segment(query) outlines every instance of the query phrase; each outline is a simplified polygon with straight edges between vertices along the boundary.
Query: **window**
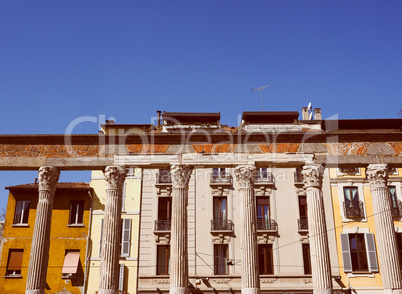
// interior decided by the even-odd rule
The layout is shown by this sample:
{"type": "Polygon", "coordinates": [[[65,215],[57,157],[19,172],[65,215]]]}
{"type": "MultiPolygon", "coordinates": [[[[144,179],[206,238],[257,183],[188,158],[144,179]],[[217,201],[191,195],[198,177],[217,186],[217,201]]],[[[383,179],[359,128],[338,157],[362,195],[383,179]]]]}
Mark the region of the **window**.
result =
{"type": "Polygon", "coordinates": [[[399,255],[399,259],[401,268],[402,268],[402,233],[396,233],[396,237],[397,247],[399,255]]]}
{"type": "Polygon", "coordinates": [[[344,272],[363,271],[378,272],[378,265],[375,245],[374,234],[368,233],[363,234],[359,233],[354,234],[341,234],[341,242],[342,252],[344,267],[344,272]]]}
{"type": "MultiPolygon", "coordinates": [[[[120,229],[121,234],[120,253],[122,257],[126,257],[130,256],[131,240],[131,219],[121,219],[121,225],[120,229]]],[[[103,230],[104,219],[102,219],[101,224],[100,242],[100,246],[99,257],[101,257],[102,246],[103,230]]]]}
{"type": "Polygon", "coordinates": [[[272,245],[270,244],[259,244],[258,247],[259,268],[260,275],[264,275],[273,274],[273,266],[272,249],[272,245]]]}
{"type": "Polygon", "coordinates": [[[304,274],[312,274],[311,267],[310,251],[309,244],[302,244],[303,258],[304,270],[304,274]]]}
{"type": "Polygon", "coordinates": [[[159,170],[158,179],[158,183],[172,183],[170,170],[168,169],[161,169],[159,170]]]}
{"type": "Polygon", "coordinates": [[[157,247],[157,275],[165,275],[170,274],[170,246],[166,245],[160,245],[158,246],[157,247]]]}
{"type": "Polygon", "coordinates": [[[213,229],[216,230],[226,230],[227,228],[227,201],[226,197],[214,197],[213,200],[213,215],[214,219],[213,223],[214,225],[213,229]]]}
{"type": "Polygon", "coordinates": [[[28,220],[30,204],[30,201],[20,200],[19,199],[16,203],[15,213],[14,217],[14,221],[13,224],[28,224],[28,220]]]}
{"type": "Polygon", "coordinates": [[[364,213],[363,204],[359,199],[358,188],[356,187],[345,187],[343,188],[344,196],[344,207],[345,217],[350,218],[362,218],[364,217],[364,213]]]}
{"type": "Polygon", "coordinates": [[[80,199],[79,201],[73,200],[75,201],[71,201],[70,208],[69,225],[72,225],[83,224],[84,207],[85,201],[81,201],[80,199]]]}
{"type": "Polygon", "coordinates": [[[224,244],[220,244],[218,245],[214,245],[214,274],[219,275],[225,275],[229,273],[228,268],[227,262],[228,260],[228,245],[224,244]]]}
{"type": "Polygon", "coordinates": [[[270,201],[269,197],[257,197],[256,199],[257,213],[257,230],[268,230],[271,228],[270,215],[270,201]]]}
{"type": "Polygon", "coordinates": [[[168,197],[159,197],[158,200],[158,219],[155,223],[155,231],[170,231],[171,229],[171,225],[172,205],[172,198],[168,197]]]}
{"type": "Polygon", "coordinates": [[[10,249],[9,252],[6,273],[7,276],[17,275],[21,275],[22,262],[23,254],[23,249],[10,249]]]}
{"type": "Polygon", "coordinates": [[[308,211],[306,196],[299,196],[298,200],[299,204],[299,214],[300,216],[298,229],[301,230],[308,230],[308,214],[307,209],[308,211]]]}
{"type": "Polygon", "coordinates": [[[227,184],[231,182],[231,178],[229,173],[227,173],[225,168],[213,168],[211,176],[211,183],[223,183],[227,184]]]}
{"type": "Polygon", "coordinates": [[[65,252],[65,256],[63,265],[62,272],[63,277],[67,278],[76,277],[76,276],[78,272],[79,259],[80,255],[80,250],[66,250],[65,252]]]}

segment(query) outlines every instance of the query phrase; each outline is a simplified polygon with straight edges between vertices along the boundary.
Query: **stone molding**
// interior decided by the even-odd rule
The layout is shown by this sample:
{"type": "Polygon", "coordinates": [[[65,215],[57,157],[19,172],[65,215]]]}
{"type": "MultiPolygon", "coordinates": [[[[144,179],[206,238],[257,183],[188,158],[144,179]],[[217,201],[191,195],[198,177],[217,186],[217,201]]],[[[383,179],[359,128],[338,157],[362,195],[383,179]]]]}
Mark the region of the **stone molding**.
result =
{"type": "Polygon", "coordinates": [[[109,166],[105,168],[104,175],[106,182],[106,189],[109,190],[121,190],[123,186],[123,184],[125,180],[126,171],[124,167],[118,166],[109,166]]]}
{"type": "Polygon", "coordinates": [[[58,168],[51,166],[44,166],[40,168],[38,172],[39,186],[39,191],[49,191],[53,194],[56,188],[56,184],[58,181],[60,174],[60,172],[58,168]]]}
{"type": "Polygon", "coordinates": [[[388,176],[388,168],[386,164],[371,164],[367,167],[366,174],[367,178],[369,181],[371,189],[383,188],[387,188],[388,176]]]}
{"type": "Polygon", "coordinates": [[[254,188],[254,181],[253,176],[255,173],[256,169],[255,165],[241,165],[237,167],[236,167],[234,171],[234,173],[238,182],[239,182],[240,186],[239,190],[241,189],[245,189],[249,188],[250,189],[254,188]]]}
{"type": "Polygon", "coordinates": [[[322,179],[324,171],[324,167],[320,164],[310,164],[312,165],[307,165],[303,166],[302,174],[303,178],[304,186],[305,189],[313,187],[319,188],[320,189],[322,185],[322,179]]]}
{"type": "Polygon", "coordinates": [[[191,165],[173,164],[170,169],[172,181],[172,185],[173,189],[178,188],[184,188],[188,189],[188,186],[192,171],[193,171],[194,166],[191,165]]]}

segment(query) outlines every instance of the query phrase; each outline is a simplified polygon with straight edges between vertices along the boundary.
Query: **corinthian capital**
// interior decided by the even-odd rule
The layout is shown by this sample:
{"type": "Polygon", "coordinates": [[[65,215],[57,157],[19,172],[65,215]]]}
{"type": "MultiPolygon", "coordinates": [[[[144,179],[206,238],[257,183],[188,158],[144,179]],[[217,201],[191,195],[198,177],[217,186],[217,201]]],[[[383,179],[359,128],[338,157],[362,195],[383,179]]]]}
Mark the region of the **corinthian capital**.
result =
{"type": "Polygon", "coordinates": [[[170,170],[172,178],[172,187],[175,188],[188,188],[188,186],[191,174],[194,167],[190,165],[173,164],[170,170]]]}
{"type": "Polygon", "coordinates": [[[39,190],[49,190],[54,191],[56,187],[56,183],[57,183],[59,178],[60,172],[58,168],[50,166],[41,166],[38,173],[39,185],[39,190]]]}
{"type": "Polygon", "coordinates": [[[240,189],[251,188],[255,187],[254,186],[254,176],[256,169],[257,168],[253,165],[241,165],[237,167],[236,167],[234,171],[235,176],[240,185],[240,189]]]}
{"type": "Polygon", "coordinates": [[[324,172],[324,168],[322,165],[310,164],[312,165],[307,165],[303,166],[302,175],[303,175],[304,187],[305,189],[311,187],[321,188],[322,184],[322,177],[324,172]]]}
{"type": "Polygon", "coordinates": [[[106,166],[104,173],[105,179],[107,183],[107,189],[122,189],[125,178],[125,169],[119,166],[108,166],[107,168],[106,166]]]}
{"type": "Polygon", "coordinates": [[[373,189],[381,187],[387,187],[388,175],[388,168],[386,164],[370,164],[367,169],[366,172],[367,179],[368,179],[370,183],[371,189],[373,189]]]}

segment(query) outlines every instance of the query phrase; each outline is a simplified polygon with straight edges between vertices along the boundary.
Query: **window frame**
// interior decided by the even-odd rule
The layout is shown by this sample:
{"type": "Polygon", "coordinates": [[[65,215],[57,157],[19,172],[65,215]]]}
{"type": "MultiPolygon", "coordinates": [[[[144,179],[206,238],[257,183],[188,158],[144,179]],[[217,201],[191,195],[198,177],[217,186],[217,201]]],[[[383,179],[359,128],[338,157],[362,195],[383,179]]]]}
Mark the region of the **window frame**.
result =
{"type": "Polygon", "coordinates": [[[157,245],[156,264],[156,275],[170,275],[170,245],[157,245]],[[160,264],[159,263],[161,251],[161,249],[165,249],[163,253],[164,255],[164,266],[160,264]]]}
{"type": "Polygon", "coordinates": [[[311,260],[310,247],[309,243],[302,243],[302,250],[303,262],[304,274],[307,275],[311,275],[312,273],[311,260]]]}
{"type": "Polygon", "coordinates": [[[6,271],[5,273],[5,277],[21,277],[22,265],[23,261],[23,257],[24,249],[12,248],[10,248],[8,252],[7,263],[6,271]],[[22,253],[21,256],[19,264],[20,269],[14,270],[10,270],[10,260],[12,256],[12,252],[18,252],[22,253]]]}
{"type": "Polygon", "coordinates": [[[84,226],[84,220],[85,204],[85,200],[71,200],[70,203],[70,208],[69,215],[68,226],[84,226]],[[81,223],[80,221],[81,218],[81,223]]]}
{"type": "Polygon", "coordinates": [[[229,268],[228,264],[229,256],[229,251],[228,244],[214,244],[214,275],[228,275],[229,273],[229,268]],[[224,259],[224,264],[222,264],[218,261],[222,261],[219,259],[224,259]],[[220,273],[222,268],[223,268],[224,273],[220,273]],[[224,257],[219,254],[222,253],[223,252],[224,257]]]}
{"type": "Polygon", "coordinates": [[[272,244],[258,244],[258,263],[260,275],[273,275],[274,273],[273,255],[272,244]],[[263,260],[263,264],[261,264],[261,255],[263,255],[262,260],[263,260]]]}
{"type": "Polygon", "coordinates": [[[13,226],[21,226],[28,225],[29,221],[30,203],[32,202],[29,200],[16,200],[15,208],[14,213],[13,226]],[[19,209],[21,209],[19,220],[17,220],[17,212],[19,208],[19,204],[21,203],[22,207],[19,209]],[[26,222],[24,222],[25,217],[26,215],[26,222]]]}

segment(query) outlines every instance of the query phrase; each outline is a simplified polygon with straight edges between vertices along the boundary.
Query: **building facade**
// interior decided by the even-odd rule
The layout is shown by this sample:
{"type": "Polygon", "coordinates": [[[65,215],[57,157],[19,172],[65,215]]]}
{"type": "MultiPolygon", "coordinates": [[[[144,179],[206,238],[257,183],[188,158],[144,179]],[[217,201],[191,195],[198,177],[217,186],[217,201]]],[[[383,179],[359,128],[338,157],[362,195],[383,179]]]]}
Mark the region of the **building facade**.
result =
{"type": "MultiPolygon", "coordinates": [[[[51,217],[51,227],[47,254],[42,257],[46,260],[47,270],[45,278],[46,293],[72,293],[76,294],[83,293],[87,280],[86,259],[88,247],[89,225],[91,202],[91,189],[88,184],[80,183],[58,183],[54,197],[53,210],[51,217]]],[[[35,221],[38,217],[37,214],[39,202],[38,192],[39,186],[37,183],[7,187],[9,194],[4,233],[4,242],[1,260],[1,268],[3,272],[0,279],[0,293],[9,294],[25,293],[28,280],[30,257],[33,245],[35,221]]]]}

